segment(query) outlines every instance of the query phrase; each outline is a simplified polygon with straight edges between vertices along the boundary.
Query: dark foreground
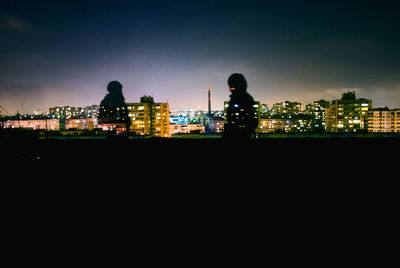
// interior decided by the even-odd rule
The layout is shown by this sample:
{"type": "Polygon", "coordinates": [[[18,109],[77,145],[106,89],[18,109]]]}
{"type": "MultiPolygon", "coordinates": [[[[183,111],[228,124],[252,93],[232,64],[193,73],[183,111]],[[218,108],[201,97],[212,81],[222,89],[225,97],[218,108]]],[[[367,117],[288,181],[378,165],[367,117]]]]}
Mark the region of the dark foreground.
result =
{"type": "Polygon", "coordinates": [[[18,234],[31,241],[42,241],[47,236],[58,241],[65,241],[77,248],[87,246],[79,242],[84,238],[100,245],[110,236],[133,242],[145,248],[156,241],[163,248],[171,248],[170,240],[188,247],[189,243],[204,244],[212,248],[217,238],[232,244],[254,245],[260,250],[259,243],[275,249],[281,249],[289,244],[297,250],[304,249],[308,242],[326,253],[325,243],[353,253],[354,243],[347,239],[366,245],[375,244],[381,246],[380,237],[390,237],[397,226],[397,216],[400,139],[396,138],[297,138],[255,140],[249,143],[226,143],[219,139],[159,139],[127,140],[118,137],[113,139],[93,140],[72,139],[62,140],[15,139],[2,142],[2,176],[3,218],[8,230],[17,230],[12,235],[18,234]]]}
{"type": "Polygon", "coordinates": [[[0,144],[2,151],[1,156],[3,160],[34,160],[56,162],[65,166],[78,166],[83,164],[108,162],[116,164],[121,163],[130,163],[130,168],[139,165],[155,166],[168,164],[172,170],[180,166],[192,165],[194,169],[205,168],[209,169],[245,165],[260,165],[256,168],[263,168],[269,166],[268,163],[291,166],[291,165],[304,164],[308,167],[321,168],[313,164],[322,164],[326,167],[331,167],[332,172],[342,166],[352,166],[357,163],[365,166],[374,159],[385,159],[390,162],[398,157],[400,145],[400,137],[348,137],[316,138],[312,137],[268,138],[258,139],[247,142],[232,141],[228,142],[218,138],[187,139],[179,138],[162,138],[130,139],[120,136],[86,139],[69,137],[68,139],[49,139],[25,136],[0,139],[0,144]]]}
{"type": "Polygon", "coordinates": [[[10,170],[14,176],[24,174],[23,179],[51,178],[54,183],[65,182],[65,185],[74,185],[74,181],[87,186],[101,182],[107,185],[118,181],[122,183],[133,183],[138,187],[142,184],[155,187],[161,190],[190,189],[198,191],[199,189],[221,191],[229,194],[229,188],[251,189],[251,191],[278,189],[292,192],[294,196],[310,191],[318,194],[340,192],[370,194],[368,189],[385,187],[389,190],[397,189],[389,186],[399,181],[399,166],[400,138],[304,138],[286,138],[260,139],[249,142],[226,142],[221,139],[196,139],[152,138],[137,140],[127,139],[118,136],[107,139],[31,139],[17,139],[2,143],[3,172],[10,170]]]}
{"type": "Polygon", "coordinates": [[[117,192],[134,191],[145,189],[164,194],[177,191],[181,194],[187,194],[212,191],[252,198],[279,195],[306,198],[311,194],[332,196],[332,202],[341,202],[347,196],[365,195],[371,197],[383,196],[387,198],[394,196],[386,193],[394,190],[399,178],[399,166],[400,138],[363,138],[359,137],[339,138],[267,138],[244,142],[226,142],[221,139],[214,139],[153,138],[132,140],[117,136],[107,139],[35,139],[24,138],[1,140],[2,169],[4,181],[17,181],[11,178],[19,177],[35,185],[48,178],[61,189],[83,189],[101,187],[117,187],[117,192]]]}

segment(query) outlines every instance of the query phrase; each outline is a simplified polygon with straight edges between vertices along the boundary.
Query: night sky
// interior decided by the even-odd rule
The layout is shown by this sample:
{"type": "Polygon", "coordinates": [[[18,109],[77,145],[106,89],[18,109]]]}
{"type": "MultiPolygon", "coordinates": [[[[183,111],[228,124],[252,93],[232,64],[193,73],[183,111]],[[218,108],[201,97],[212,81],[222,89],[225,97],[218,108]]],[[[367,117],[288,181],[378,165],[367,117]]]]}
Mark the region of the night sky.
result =
{"type": "Polygon", "coordinates": [[[207,108],[207,88],[212,88],[212,109],[223,109],[223,102],[229,99],[229,91],[226,80],[234,72],[243,73],[247,79],[249,93],[257,100],[270,105],[287,100],[301,102],[305,104],[321,99],[331,100],[339,98],[351,86],[358,96],[373,100],[373,107],[400,107],[400,1],[342,1],[338,0],[324,1],[254,1],[193,0],[93,1],[78,1],[0,0],[0,104],[13,114],[18,110],[22,113],[31,113],[35,108],[47,111],[50,106],[82,106],[99,104],[105,95],[108,82],[116,80],[122,83],[126,102],[138,102],[142,95],[152,95],[156,102],[169,102],[171,109],[182,109],[192,107],[207,108]]]}

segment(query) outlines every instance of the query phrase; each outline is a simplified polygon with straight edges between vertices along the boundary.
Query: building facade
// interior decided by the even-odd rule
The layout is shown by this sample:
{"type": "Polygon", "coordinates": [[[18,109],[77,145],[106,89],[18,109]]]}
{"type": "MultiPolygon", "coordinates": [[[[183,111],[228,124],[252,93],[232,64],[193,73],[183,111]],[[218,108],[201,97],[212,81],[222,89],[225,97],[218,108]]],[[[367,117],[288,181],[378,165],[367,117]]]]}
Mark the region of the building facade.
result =
{"type": "Polygon", "coordinates": [[[354,91],[352,92],[343,93],[343,94],[341,99],[332,101],[331,108],[326,108],[326,128],[327,132],[344,133],[358,132],[362,132],[367,131],[368,127],[368,114],[372,107],[372,101],[363,98],[357,99],[354,91]]]}
{"type": "Polygon", "coordinates": [[[285,118],[291,116],[299,115],[302,111],[301,103],[295,102],[286,101],[284,102],[273,104],[272,108],[270,112],[270,113],[272,116],[279,115],[283,116],[285,118]]]}
{"type": "Polygon", "coordinates": [[[368,115],[368,131],[375,133],[400,133],[400,109],[390,109],[386,107],[384,108],[376,108],[369,111],[368,115]]]}
{"type": "Polygon", "coordinates": [[[63,107],[53,107],[49,108],[49,114],[52,119],[59,119],[86,118],[86,112],[85,108],[79,107],[75,107],[65,106],[63,107]]]}
{"type": "Polygon", "coordinates": [[[299,118],[290,118],[292,119],[284,118],[286,119],[278,118],[266,118],[260,119],[259,127],[258,132],[261,133],[303,133],[312,132],[312,120],[305,117],[299,118]]]}
{"type": "Polygon", "coordinates": [[[315,101],[311,104],[307,105],[305,110],[305,114],[309,116],[310,124],[312,133],[313,132],[325,132],[326,130],[326,110],[330,108],[331,106],[329,101],[321,100],[317,101],[315,101]]]}
{"type": "Polygon", "coordinates": [[[67,119],[63,120],[59,119],[30,119],[10,120],[6,120],[4,127],[7,128],[22,128],[36,130],[40,130],[55,131],[72,129],[81,130],[92,130],[98,127],[97,120],[96,118],[85,118],[83,119],[67,119]]]}
{"type": "Polygon", "coordinates": [[[66,119],[65,122],[64,128],[68,130],[68,129],[85,130],[92,130],[98,127],[98,122],[97,118],[84,118],[82,119],[66,119]]]}
{"type": "Polygon", "coordinates": [[[261,118],[259,121],[259,125],[258,132],[261,133],[274,133],[281,132],[281,133],[285,132],[285,119],[277,119],[265,118],[261,118]]]}
{"type": "Polygon", "coordinates": [[[86,106],[85,109],[85,114],[86,118],[96,118],[98,117],[99,109],[98,105],[92,105],[90,106],[86,106]]]}
{"type": "Polygon", "coordinates": [[[179,134],[198,133],[204,133],[205,131],[205,126],[202,124],[170,124],[170,133],[171,135],[175,134],[179,134]]]}
{"type": "Polygon", "coordinates": [[[37,130],[41,130],[56,131],[60,130],[60,120],[58,119],[32,119],[28,120],[6,120],[4,123],[4,127],[7,128],[21,128],[37,130]]]}
{"type": "Polygon", "coordinates": [[[170,137],[169,114],[169,103],[154,103],[153,97],[143,96],[140,103],[127,103],[128,115],[131,121],[130,130],[133,133],[137,135],[142,135],[160,137],[170,137]]]}

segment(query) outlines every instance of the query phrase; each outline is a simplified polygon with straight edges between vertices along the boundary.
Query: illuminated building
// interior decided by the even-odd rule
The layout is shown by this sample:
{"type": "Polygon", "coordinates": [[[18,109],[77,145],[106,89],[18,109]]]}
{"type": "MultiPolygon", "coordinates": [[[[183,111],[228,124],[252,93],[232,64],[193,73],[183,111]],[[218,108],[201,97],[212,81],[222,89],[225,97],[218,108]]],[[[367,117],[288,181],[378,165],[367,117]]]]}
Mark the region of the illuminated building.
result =
{"type": "Polygon", "coordinates": [[[202,124],[171,124],[170,127],[170,134],[178,134],[197,133],[204,133],[205,131],[205,126],[202,124]]]}
{"type": "Polygon", "coordinates": [[[39,130],[58,131],[64,129],[89,130],[92,130],[98,126],[96,117],[84,119],[68,119],[64,120],[56,119],[31,119],[9,120],[5,120],[5,128],[23,128],[28,129],[39,130]]]}
{"type": "Polygon", "coordinates": [[[269,119],[264,118],[260,118],[262,119],[259,119],[259,133],[265,133],[284,132],[285,130],[285,126],[286,120],[284,119],[275,119],[267,118],[269,119]]]}
{"type": "Polygon", "coordinates": [[[285,102],[273,104],[273,106],[271,110],[271,114],[272,116],[277,115],[281,115],[283,119],[284,118],[289,118],[292,116],[299,115],[301,112],[301,103],[295,102],[285,101],[285,102]]]}
{"type": "Polygon", "coordinates": [[[264,118],[260,119],[258,132],[261,133],[303,133],[312,131],[312,121],[307,118],[304,117],[300,118],[294,118],[290,119],[286,118],[285,119],[279,118],[264,118]]]}
{"type": "Polygon", "coordinates": [[[138,135],[144,135],[160,137],[170,137],[169,116],[169,103],[154,103],[153,97],[145,96],[141,98],[141,103],[127,103],[128,112],[131,122],[130,131],[138,135]]]}
{"type": "Polygon", "coordinates": [[[178,125],[184,125],[189,123],[189,118],[188,116],[180,115],[170,115],[169,120],[171,126],[171,124],[178,125]]]}
{"type": "Polygon", "coordinates": [[[98,117],[99,109],[98,105],[93,105],[89,106],[86,106],[85,111],[85,118],[96,118],[98,117]]]}
{"type": "Polygon", "coordinates": [[[66,119],[65,122],[65,129],[88,130],[93,130],[93,129],[98,127],[98,125],[97,118],[84,118],[82,119],[66,119]]]}
{"type": "Polygon", "coordinates": [[[266,115],[270,114],[269,113],[269,109],[267,104],[261,104],[261,116],[266,115]]]}
{"type": "Polygon", "coordinates": [[[320,100],[318,101],[314,101],[314,103],[306,106],[305,114],[310,116],[310,126],[313,132],[324,132],[326,129],[326,109],[331,107],[330,106],[330,101],[320,100]]]}
{"type": "Polygon", "coordinates": [[[49,110],[50,117],[53,119],[62,119],[81,118],[86,118],[85,109],[81,107],[73,107],[67,106],[61,107],[55,106],[57,107],[50,107],[49,110]]]}
{"type": "Polygon", "coordinates": [[[341,99],[332,101],[331,108],[326,108],[326,130],[329,132],[337,132],[341,133],[346,132],[356,132],[363,131],[367,130],[368,118],[368,113],[371,109],[372,101],[363,98],[357,99],[354,91],[352,92],[343,93],[343,94],[341,99]]]}
{"type": "Polygon", "coordinates": [[[212,127],[212,132],[215,133],[223,133],[224,127],[224,119],[220,118],[222,117],[217,118],[219,117],[214,117],[212,127]]]}
{"type": "Polygon", "coordinates": [[[313,123],[312,119],[305,117],[301,117],[303,118],[295,118],[290,120],[286,120],[286,124],[288,125],[287,129],[285,129],[285,132],[296,133],[301,133],[310,132],[314,131],[312,125],[314,124],[313,123]]]}
{"type": "Polygon", "coordinates": [[[21,128],[37,130],[47,130],[56,131],[60,130],[60,120],[58,119],[31,119],[29,120],[9,120],[5,121],[5,123],[4,127],[7,128],[21,128]]]}
{"type": "Polygon", "coordinates": [[[400,109],[390,109],[386,107],[384,108],[375,108],[368,112],[368,131],[376,133],[394,133],[392,132],[399,133],[400,131],[400,109]]]}

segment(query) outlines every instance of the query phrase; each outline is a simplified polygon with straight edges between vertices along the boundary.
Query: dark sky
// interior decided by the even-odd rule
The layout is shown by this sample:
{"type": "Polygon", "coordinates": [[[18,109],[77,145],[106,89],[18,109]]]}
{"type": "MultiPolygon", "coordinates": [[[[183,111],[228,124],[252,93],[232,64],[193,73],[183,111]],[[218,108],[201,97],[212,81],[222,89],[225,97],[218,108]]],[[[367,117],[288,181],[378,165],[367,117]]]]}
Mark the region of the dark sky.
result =
{"type": "Polygon", "coordinates": [[[301,102],[305,104],[321,99],[332,100],[338,98],[349,86],[355,88],[357,96],[372,99],[374,107],[383,106],[400,107],[400,1],[366,1],[352,0],[310,1],[202,0],[172,1],[164,0],[121,1],[117,0],[103,1],[80,1],[0,0],[0,104],[11,113],[18,111],[26,113],[38,108],[47,111],[48,107],[57,105],[84,106],[99,103],[105,95],[108,82],[118,80],[124,85],[123,92],[127,102],[138,102],[141,95],[150,94],[159,102],[169,102],[171,109],[181,109],[191,107],[207,108],[207,88],[212,88],[213,109],[222,109],[224,100],[229,100],[229,90],[226,82],[229,75],[235,72],[243,73],[248,80],[249,92],[257,100],[270,105],[287,100],[301,102]]]}

